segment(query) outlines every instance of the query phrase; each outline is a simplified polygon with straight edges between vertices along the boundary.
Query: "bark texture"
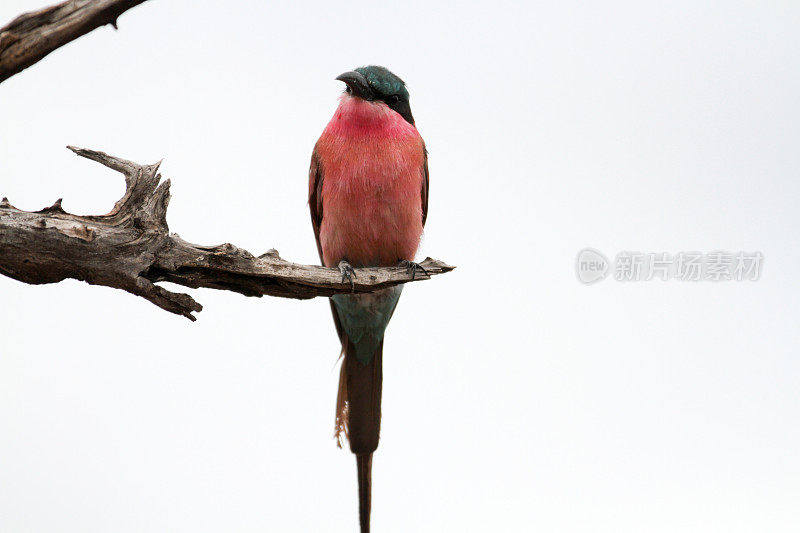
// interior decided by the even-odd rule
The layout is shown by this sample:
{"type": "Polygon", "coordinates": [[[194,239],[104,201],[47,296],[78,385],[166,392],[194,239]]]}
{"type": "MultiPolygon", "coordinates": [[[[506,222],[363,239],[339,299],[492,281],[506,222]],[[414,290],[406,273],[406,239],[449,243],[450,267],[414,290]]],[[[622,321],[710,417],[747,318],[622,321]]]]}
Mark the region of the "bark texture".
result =
{"type": "Polygon", "coordinates": [[[110,24],[117,29],[117,19],[122,13],[147,0],[71,0],[36,11],[22,14],[5,26],[0,29],[0,83],[37,62],[54,50],[103,25],[110,24]]]}
{"type": "MultiPolygon", "coordinates": [[[[0,274],[31,284],[53,283],[70,278],[121,289],[144,298],[166,310],[195,320],[193,313],[203,309],[190,295],[171,292],[155,283],[167,281],[193,288],[203,287],[232,291],[248,296],[267,295],[303,299],[349,292],[369,292],[413,280],[406,268],[394,267],[357,269],[353,284],[343,281],[338,269],[292,263],[282,259],[274,249],[258,257],[231,244],[204,246],[189,243],[169,231],[166,219],[170,181],[161,182],[158,164],[142,165],[92,150],[67,147],[78,155],[95,161],[124,174],[127,191],[108,214],[84,216],[69,214],[62,209],[60,199],[51,206],[36,212],[21,211],[4,198],[0,202],[0,274]]],[[[450,271],[455,267],[427,257],[421,264],[429,275],[417,273],[416,280],[450,271]]]]}

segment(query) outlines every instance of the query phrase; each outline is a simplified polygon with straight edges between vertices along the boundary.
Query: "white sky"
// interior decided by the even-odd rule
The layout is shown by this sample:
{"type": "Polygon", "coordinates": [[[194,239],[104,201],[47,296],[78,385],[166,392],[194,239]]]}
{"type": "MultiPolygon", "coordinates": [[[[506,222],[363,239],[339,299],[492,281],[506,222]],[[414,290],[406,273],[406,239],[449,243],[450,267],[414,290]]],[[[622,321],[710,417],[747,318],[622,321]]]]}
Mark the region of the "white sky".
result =
{"type": "MultiPolygon", "coordinates": [[[[800,6],[796,2],[640,3],[445,4],[248,2],[153,0],[120,17],[120,30],[98,29],[0,85],[0,194],[22,209],[38,210],[62,196],[68,212],[101,214],[108,211],[125,188],[122,177],[63,148],[73,143],[148,164],[163,158],[162,175],[174,180],[168,222],[186,240],[204,244],[231,242],[258,254],[275,246],[286,259],[315,264],[317,257],[306,204],[308,163],[313,144],[332,114],[342,87],[333,77],[362,64],[385,64],[408,82],[414,115],[430,150],[430,210],[421,257],[433,256],[459,266],[453,273],[407,287],[386,338],[382,441],[374,462],[373,528],[382,532],[788,532],[800,529],[798,227],[800,115],[800,6]],[[586,287],[575,279],[574,256],[587,245],[613,256],[618,252],[762,251],[766,262],[759,282],[603,282],[586,287]]],[[[206,307],[194,324],[120,291],[69,281],[35,288],[0,276],[0,530],[11,532],[353,532],[357,527],[355,463],[332,439],[338,350],[327,302],[255,299],[209,290],[190,291],[206,307]]],[[[2,0],[0,25],[40,2],[2,0]]]]}

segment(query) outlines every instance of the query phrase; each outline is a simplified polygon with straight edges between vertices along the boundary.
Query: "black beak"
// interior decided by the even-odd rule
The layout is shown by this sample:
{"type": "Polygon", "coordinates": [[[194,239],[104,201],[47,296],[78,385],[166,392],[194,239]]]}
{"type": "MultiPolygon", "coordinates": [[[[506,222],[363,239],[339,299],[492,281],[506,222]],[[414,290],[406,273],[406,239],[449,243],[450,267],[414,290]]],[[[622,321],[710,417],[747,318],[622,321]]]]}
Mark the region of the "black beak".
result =
{"type": "Polygon", "coordinates": [[[366,77],[360,73],[355,71],[348,71],[336,77],[336,80],[342,81],[347,84],[350,93],[354,96],[370,101],[375,100],[375,95],[368,83],[366,77]]]}

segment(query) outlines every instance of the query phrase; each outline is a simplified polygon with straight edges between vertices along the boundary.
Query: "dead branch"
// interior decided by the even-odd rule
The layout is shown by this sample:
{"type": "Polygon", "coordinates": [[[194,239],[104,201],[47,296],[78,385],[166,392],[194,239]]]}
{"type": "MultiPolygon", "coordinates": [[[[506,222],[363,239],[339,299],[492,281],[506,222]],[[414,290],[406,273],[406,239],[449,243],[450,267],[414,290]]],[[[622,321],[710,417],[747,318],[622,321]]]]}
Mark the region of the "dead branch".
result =
{"type": "MultiPolygon", "coordinates": [[[[233,245],[203,246],[188,243],[169,230],[166,220],[170,180],[160,183],[159,164],[141,165],[92,150],[67,147],[78,155],[95,161],[123,174],[126,181],[126,192],[107,215],[80,216],[67,213],[62,208],[60,199],[51,206],[36,212],[23,211],[13,207],[5,197],[0,202],[0,274],[31,284],[54,283],[69,278],[121,289],[144,298],[165,310],[196,320],[192,314],[203,308],[190,295],[171,292],[156,284],[163,280],[193,288],[203,287],[233,291],[249,296],[267,295],[303,299],[349,292],[370,292],[412,280],[405,268],[395,267],[357,269],[353,285],[343,283],[338,269],[292,263],[281,259],[274,249],[258,257],[233,245]]],[[[442,262],[428,258],[421,264],[430,275],[442,274],[455,268],[442,262]]],[[[416,279],[428,279],[418,273],[416,279]]]]}
{"type": "Polygon", "coordinates": [[[54,50],[103,25],[110,24],[117,29],[117,19],[122,13],[146,0],[70,0],[65,2],[33,12],[22,14],[0,30],[0,83],[37,62],[54,50]]]}

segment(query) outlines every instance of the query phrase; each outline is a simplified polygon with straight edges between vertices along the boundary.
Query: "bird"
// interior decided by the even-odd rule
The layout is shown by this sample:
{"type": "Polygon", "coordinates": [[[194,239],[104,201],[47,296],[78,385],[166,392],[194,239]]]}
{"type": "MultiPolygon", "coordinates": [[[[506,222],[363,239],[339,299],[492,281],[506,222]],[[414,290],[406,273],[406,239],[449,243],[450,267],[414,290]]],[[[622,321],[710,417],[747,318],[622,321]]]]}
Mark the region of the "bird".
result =
{"type": "MultiPolygon", "coordinates": [[[[411,111],[408,90],[404,81],[384,66],[370,65],[346,72],[335,78],[345,84],[338,106],[313,149],[309,173],[309,208],[321,264],[340,270],[342,283],[354,284],[358,267],[402,266],[413,277],[427,275],[423,267],[414,261],[427,219],[429,179],[427,150],[411,111]]],[[[338,446],[346,439],[356,459],[359,502],[360,533],[369,533],[372,489],[372,457],[378,446],[380,432],[384,333],[400,298],[402,284],[370,293],[348,293],[331,296],[330,302],[335,328],[341,344],[341,364],[336,405],[335,436],[338,446]]]]}

